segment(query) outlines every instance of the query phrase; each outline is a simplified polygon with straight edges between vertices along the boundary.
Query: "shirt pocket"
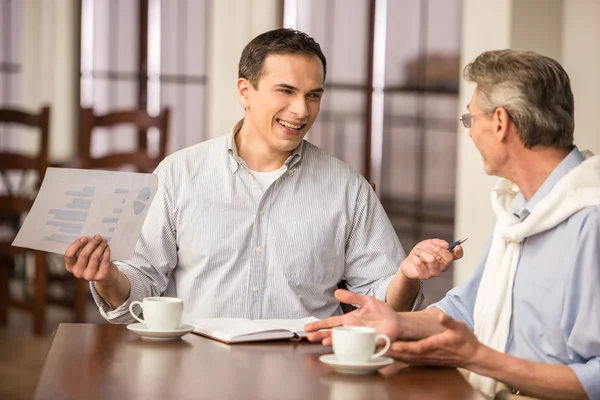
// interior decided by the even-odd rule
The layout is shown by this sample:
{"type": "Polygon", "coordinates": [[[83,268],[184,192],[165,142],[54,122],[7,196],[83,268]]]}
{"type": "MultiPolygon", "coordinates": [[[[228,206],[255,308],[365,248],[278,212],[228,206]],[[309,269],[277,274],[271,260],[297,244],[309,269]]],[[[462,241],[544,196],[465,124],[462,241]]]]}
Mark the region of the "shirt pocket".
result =
{"type": "Polygon", "coordinates": [[[274,273],[281,273],[290,286],[296,287],[308,284],[322,285],[323,290],[332,289],[340,280],[343,275],[345,259],[345,250],[344,227],[337,218],[325,219],[305,217],[298,218],[291,222],[286,224],[275,232],[271,231],[269,243],[271,247],[268,251],[269,257],[269,264],[274,273]]]}

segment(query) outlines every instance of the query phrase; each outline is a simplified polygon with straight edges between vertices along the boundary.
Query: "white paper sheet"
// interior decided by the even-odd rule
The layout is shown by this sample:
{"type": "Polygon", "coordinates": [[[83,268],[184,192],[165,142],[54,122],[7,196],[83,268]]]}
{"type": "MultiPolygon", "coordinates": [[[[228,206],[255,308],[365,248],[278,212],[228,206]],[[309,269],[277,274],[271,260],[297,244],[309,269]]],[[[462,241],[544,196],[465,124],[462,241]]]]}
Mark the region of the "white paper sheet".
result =
{"type": "Polygon", "coordinates": [[[111,261],[128,259],[132,256],[150,205],[156,193],[158,185],[158,176],[150,174],[74,169],[48,168],[41,186],[32,208],[26,218],[12,245],[55,253],[63,254],[72,242],[83,235],[90,238],[97,234],[108,239],[111,250],[111,261]]]}

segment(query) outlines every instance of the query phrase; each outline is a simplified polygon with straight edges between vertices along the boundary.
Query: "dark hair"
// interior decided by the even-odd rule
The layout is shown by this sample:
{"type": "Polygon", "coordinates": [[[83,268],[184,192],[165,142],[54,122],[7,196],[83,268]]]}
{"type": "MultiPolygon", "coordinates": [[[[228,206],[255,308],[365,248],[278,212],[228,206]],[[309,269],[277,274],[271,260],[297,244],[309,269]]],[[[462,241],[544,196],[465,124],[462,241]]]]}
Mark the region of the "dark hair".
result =
{"type": "Polygon", "coordinates": [[[496,50],[482,53],[473,62],[466,66],[464,73],[467,79],[477,84],[478,104],[485,112],[492,112],[499,107],[504,108],[517,129],[521,140],[526,148],[538,146],[571,149],[573,145],[574,121],[574,100],[569,77],[560,64],[551,58],[530,51],[496,50]]]}
{"type": "Polygon", "coordinates": [[[239,63],[238,70],[238,78],[245,78],[252,84],[254,88],[258,88],[258,83],[262,75],[264,61],[268,55],[275,54],[283,55],[288,54],[294,54],[313,55],[318,57],[322,63],[325,78],[326,72],[326,58],[322,52],[319,44],[311,37],[305,33],[291,29],[284,28],[268,31],[258,36],[248,43],[242,52],[239,63]]]}

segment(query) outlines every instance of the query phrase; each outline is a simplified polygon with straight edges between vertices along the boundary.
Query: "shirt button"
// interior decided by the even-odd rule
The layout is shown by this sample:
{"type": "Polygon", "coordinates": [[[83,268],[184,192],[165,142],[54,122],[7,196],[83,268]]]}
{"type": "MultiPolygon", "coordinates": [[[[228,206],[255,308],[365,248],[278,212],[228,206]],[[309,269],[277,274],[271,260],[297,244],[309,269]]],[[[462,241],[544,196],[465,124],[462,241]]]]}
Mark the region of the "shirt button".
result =
{"type": "Polygon", "coordinates": [[[260,210],[259,213],[259,215],[262,215],[260,216],[264,215],[264,210],[260,210]]]}
{"type": "Polygon", "coordinates": [[[253,292],[258,292],[259,290],[260,289],[256,286],[253,286],[252,289],[253,292]]]}
{"type": "Polygon", "coordinates": [[[250,179],[253,180],[254,178],[255,177],[251,174],[249,174],[250,179]]]}
{"type": "Polygon", "coordinates": [[[256,247],[255,252],[257,253],[261,253],[262,251],[261,247],[256,247]]]}

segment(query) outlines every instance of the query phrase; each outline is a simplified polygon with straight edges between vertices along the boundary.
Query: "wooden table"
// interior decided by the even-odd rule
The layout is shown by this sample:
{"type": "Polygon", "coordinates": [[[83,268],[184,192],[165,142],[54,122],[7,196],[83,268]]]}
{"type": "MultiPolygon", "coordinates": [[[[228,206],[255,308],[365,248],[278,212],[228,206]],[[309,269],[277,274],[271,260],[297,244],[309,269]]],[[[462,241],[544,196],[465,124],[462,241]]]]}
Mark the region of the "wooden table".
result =
{"type": "Polygon", "coordinates": [[[318,360],[319,355],[331,352],[331,348],[306,342],[295,343],[285,342],[227,345],[192,334],[185,335],[180,341],[154,342],[142,340],[122,325],[94,324],[61,324],[54,335],[35,394],[35,399],[271,399],[326,399],[330,400],[377,399],[443,399],[480,400],[485,399],[468,384],[456,369],[430,368],[403,368],[389,376],[378,375],[340,375],[318,360]]]}

